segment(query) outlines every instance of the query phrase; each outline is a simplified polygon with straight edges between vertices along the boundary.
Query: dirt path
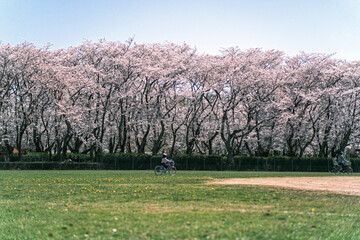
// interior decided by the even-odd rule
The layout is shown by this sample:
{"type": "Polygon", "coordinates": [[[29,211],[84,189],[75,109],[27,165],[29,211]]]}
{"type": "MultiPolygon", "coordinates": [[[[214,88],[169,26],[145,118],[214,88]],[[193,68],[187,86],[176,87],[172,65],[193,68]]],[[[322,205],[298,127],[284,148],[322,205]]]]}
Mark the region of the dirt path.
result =
{"type": "Polygon", "coordinates": [[[335,176],[331,177],[278,177],[256,178],[242,178],[220,179],[216,179],[212,181],[208,182],[208,184],[213,184],[236,185],[240,184],[243,185],[253,185],[270,186],[290,188],[305,190],[311,190],[326,191],[344,194],[353,195],[360,195],[360,177],[348,176],[335,176]]]}

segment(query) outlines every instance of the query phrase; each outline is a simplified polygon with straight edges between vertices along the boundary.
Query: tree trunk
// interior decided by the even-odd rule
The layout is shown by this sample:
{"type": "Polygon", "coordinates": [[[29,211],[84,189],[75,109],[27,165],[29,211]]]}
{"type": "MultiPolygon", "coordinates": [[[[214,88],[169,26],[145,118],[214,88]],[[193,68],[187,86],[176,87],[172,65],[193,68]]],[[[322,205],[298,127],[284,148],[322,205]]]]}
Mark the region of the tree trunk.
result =
{"type": "Polygon", "coordinates": [[[69,142],[68,147],[72,153],[79,153],[80,151],[81,146],[83,145],[83,141],[78,137],[75,137],[75,138],[74,142],[72,146],[71,145],[69,142]]]}
{"type": "Polygon", "coordinates": [[[33,128],[33,140],[35,148],[35,151],[38,152],[43,152],[44,150],[43,145],[41,141],[41,136],[38,132],[36,128],[33,128]]]}
{"type": "Polygon", "coordinates": [[[136,137],[136,144],[138,149],[138,153],[145,153],[145,149],[147,142],[147,138],[149,134],[150,130],[150,124],[148,124],[146,131],[142,139],[141,140],[141,141],[138,140],[140,139],[136,137]]]}
{"type": "MultiPolygon", "coordinates": [[[[16,147],[18,151],[18,156],[21,161],[22,157],[22,139],[26,129],[28,125],[27,124],[23,122],[20,126],[21,127],[17,126],[16,128],[17,130],[16,147]]],[[[24,119],[23,121],[25,121],[24,119]]]]}
{"type": "Polygon", "coordinates": [[[66,156],[69,143],[72,137],[71,130],[71,125],[69,121],[67,120],[65,121],[67,128],[65,135],[63,139],[62,150],[62,156],[64,157],[66,156]]]}
{"type": "Polygon", "coordinates": [[[157,139],[155,140],[154,145],[152,149],[152,155],[156,155],[161,149],[163,143],[163,139],[165,131],[165,125],[163,121],[162,120],[160,121],[161,127],[161,131],[157,139]]]}
{"type": "Polygon", "coordinates": [[[203,141],[203,143],[208,150],[208,155],[212,155],[213,153],[213,142],[219,133],[217,130],[208,140],[207,142],[205,141],[203,141]]]}

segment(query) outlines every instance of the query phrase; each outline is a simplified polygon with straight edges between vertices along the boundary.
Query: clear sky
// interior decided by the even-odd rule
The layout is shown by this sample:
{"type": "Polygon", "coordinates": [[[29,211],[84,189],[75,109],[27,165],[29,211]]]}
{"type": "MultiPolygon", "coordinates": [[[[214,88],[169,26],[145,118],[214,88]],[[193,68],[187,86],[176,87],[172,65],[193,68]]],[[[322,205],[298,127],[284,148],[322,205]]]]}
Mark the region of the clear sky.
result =
{"type": "Polygon", "coordinates": [[[25,41],[34,43],[37,47],[43,47],[48,43],[52,44],[53,49],[79,45],[86,39],[94,41],[104,38],[108,41],[118,41],[123,42],[134,35],[136,43],[163,43],[167,41],[180,44],[185,43],[197,48],[199,53],[219,54],[219,50],[233,46],[237,46],[244,51],[250,48],[274,49],[284,51],[289,57],[300,52],[335,54],[335,58],[354,60],[360,60],[360,0],[0,0],[0,40],[2,44],[9,43],[13,45],[25,41]]]}

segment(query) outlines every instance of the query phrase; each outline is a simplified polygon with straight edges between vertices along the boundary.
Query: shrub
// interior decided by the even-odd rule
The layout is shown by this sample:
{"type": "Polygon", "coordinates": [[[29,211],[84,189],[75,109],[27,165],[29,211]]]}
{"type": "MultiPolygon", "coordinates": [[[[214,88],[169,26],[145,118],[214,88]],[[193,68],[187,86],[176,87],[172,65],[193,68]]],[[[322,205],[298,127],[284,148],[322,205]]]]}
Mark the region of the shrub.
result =
{"type": "MultiPolygon", "coordinates": [[[[17,154],[13,154],[6,158],[0,159],[0,169],[102,169],[125,170],[146,170],[153,169],[155,165],[160,164],[162,156],[158,155],[153,156],[146,154],[125,153],[107,154],[102,154],[92,158],[87,154],[69,154],[65,157],[58,159],[53,155],[51,159],[47,153],[28,153],[23,155],[20,162],[17,154]]],[[[303,171],[324,172],[329,171],[332,167],[332,160],[328,158],[304,157],[304,158],[280,156],[263,157],[241,156],[235,156],[230,163],[226,157],[218,155],[177,155],[172,157],[175,162],[176,167],[180,170],[229,170],[252,171],[303,171]]],[[[353,166],[355,172],[360,171],[360,159],[351,159],[353,166]]]]}

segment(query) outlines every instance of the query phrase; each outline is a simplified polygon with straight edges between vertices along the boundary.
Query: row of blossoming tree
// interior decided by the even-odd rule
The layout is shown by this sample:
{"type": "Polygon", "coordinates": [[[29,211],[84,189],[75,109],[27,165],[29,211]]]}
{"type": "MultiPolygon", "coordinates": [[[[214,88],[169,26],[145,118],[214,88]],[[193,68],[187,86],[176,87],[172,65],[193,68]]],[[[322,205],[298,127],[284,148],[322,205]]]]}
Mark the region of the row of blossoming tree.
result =
{"type": "Polygon", "coordinates": [[[160,44],[136,44],[131,39],[125,43],[100,41],[96,43],[87,41],[78,46],[57,50],[39,48],[27,42],[17,45],[0,45],[0,146],[3,152],[12,152],[15,147],[21,154],[24,150],[53,153],[64,155],[68,152],[97,154],[103,152],[132,152],[156,154],[164,150],[172,154],[183,153],[226,154],[230,161],[234,155],[243,154],[265,156],[271,153],[302,157],[306,154],[318,156],[331,156],[349,146],[357,146],[359,137],[360,62],[348,62],[335,59],[330,55],[304,53],[290,57],[279,51],[267,51],[256,49],[242,51],[237,48],[230,48],[215,56],[199,54],[189,46],[170,43],[160,44]]]}

